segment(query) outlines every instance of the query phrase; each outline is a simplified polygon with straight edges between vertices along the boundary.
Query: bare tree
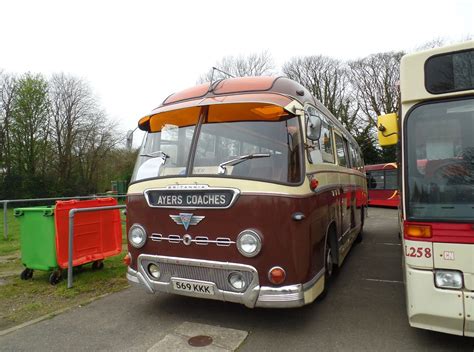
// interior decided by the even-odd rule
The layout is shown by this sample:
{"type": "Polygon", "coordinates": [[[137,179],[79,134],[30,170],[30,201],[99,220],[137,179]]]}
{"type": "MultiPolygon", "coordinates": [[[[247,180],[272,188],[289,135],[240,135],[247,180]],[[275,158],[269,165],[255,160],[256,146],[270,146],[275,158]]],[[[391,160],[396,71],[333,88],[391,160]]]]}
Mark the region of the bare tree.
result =
{"type": "Polygon", "coordinates": [[[106,167],[106,160],[110,152],[118,145],[122,142],[122,135],[115,130],[115,123],[107,120],[105,112],[98,111],[93,114],[89,115],[87,124],[80,128],[78,142],[75,148],[75,152],[78,158],[78,164],[80,183],[83,187],[82,192],[88,193],[97,191],[97,187],[102,170],[106,167]]]}
{"type": "MultiPolygon", "coordinates": [[[[272,57],[267,50],[259,54],[251,54],[247,56],[227,56],[216,63],[215,67],[235,77],[237,77],[271,75],[274,73],[275,69],[272,57]]],[[[210,69],[207,73],[203,75],[198,79],[198,83],[202,83],[214,81],[224,78],[228,78],[228,76],[221,72],[210,69]]]]}
{"type": "Polygon", "coordinates": [[[388,52],[375,54],[359,60],[349,62],[351,83],[354,89],[356,98],[364,119],[372,126],[376,126],[376,119],[378,115],[398,111],[400,103],[400,96],[398,87],[400,62],[403,52],[388,52]]]}
{"type": "Polygon", "coordinates": [[[446,39],[438,37],[439,38],[435,38],[415,48],[415,51],[420,51],[435,48],[440,47],[446,44],[446,39]]]}
{"type": "Polygon", "coordinates": [[[450,40],[446,38],[440,37],[435,38],[420,45],[416,47],[413,51],[419,51],[431,49],[441,47],[446,45],[451,44],[462,42],[469,41],[473,39],[473,35],[471,34],[467,34],[463,36],[456,40],[450,40]]]}
{"type": "Polygon", "coordinates": [[[90,116],[96,114],[99,110],[96,100],[87,84],[80,79],[62,74],[54,74],[50,80],[50,92],[52,127],[52,139],[55,145],[56,155],[55,165],[59,183],[66,192],[75,181],[72,176],[75,158],[74,152],[74,148],[80,141],[81,135],[81,131],[88,128],[90,116]]]}
{"type": "Polygon", "coordinates": [[[342,122],[349,131],[358,131],[360,122],[358,118],[358,107],[356,102],[352,97],[353,94],[351,90],[347,66],[341,61],[320,55],[294,58],[283,65],[283,73],[288,77],[298,82],[304,86],[335,116],[342,122]]]}

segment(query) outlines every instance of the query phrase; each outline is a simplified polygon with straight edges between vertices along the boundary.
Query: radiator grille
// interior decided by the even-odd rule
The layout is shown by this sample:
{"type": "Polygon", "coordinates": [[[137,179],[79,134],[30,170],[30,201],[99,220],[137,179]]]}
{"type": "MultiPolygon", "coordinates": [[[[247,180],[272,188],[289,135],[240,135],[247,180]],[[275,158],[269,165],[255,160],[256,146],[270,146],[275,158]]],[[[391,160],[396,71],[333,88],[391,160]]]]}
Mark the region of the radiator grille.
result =
{"type": "Polygon", "coordinates": [[[149,261],[143,261],[142,264],[145,270],[148,266],[148,264],[153,263],[157,264],[160,268],[161,275],[158,280],[154,279],[155,281],[168,283],[172,277],[179,278],[203,281],[207,281],[215,283],[220,290],[230,291],[234,292],[235,291],[228,282],[228,276],[230,273],[238,271],[244,276],[247,286],[251,283],[253,276],[251,272],[247,271],[216,268],[211,268],[199,266],[188,265],[168,263],[149,261]]]}

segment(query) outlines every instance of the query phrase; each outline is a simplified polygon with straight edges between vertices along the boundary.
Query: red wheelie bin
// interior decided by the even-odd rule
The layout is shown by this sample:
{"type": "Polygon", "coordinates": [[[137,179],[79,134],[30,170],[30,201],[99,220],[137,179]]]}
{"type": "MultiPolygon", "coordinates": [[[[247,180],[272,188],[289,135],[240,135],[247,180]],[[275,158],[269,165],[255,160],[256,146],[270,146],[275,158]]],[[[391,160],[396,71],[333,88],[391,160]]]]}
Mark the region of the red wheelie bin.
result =
{"type": "MultiPolygon", "coordinates": [[[[68,263],[69,210],[76,208],[88,208],[117,205],[117,200],[110,197],[90,200],[80,200],[57,201],[55,207],[43,207],[21,208],[15,209],[15,214],[20,220],[20,238],[22,259],[25,269],[21,275],[22,280],[30,279],[33,275],[33,270],[41,270],[52,271],[49,280],[53,285],[59,282],[62,276],[62,270],[67,269],[68,263]],[[51,220],[54,215],[54,228],[51,220]]],[[[74,219],[73,256],[73,267],[81,266],[88,263],[92,263],[92,269],[101,269],[105,258],[119,254],[122,248],[122,233],[120,213],[117,208],[116,210],[103,210],[91,212],[76,213],[74,219]]]]}

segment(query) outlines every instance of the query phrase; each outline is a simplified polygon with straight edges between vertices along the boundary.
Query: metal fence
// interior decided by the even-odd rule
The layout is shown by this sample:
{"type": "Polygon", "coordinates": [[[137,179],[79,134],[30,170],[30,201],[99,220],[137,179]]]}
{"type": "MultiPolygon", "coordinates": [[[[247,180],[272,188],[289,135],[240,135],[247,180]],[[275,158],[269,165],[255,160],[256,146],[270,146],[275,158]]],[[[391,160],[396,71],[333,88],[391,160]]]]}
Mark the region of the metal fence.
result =
{"type": "Polygon", "coordinates": [[[118,205],[116,206],[109,206],[86,208],[74,208],[69,211],[69,216],[68,249],[68,277],[67,288],[72,288],[73,284],[73,249],[74,227],[74,217],[76,213],[88,212],[103,211],[107,210],[122,209],[127,207],[124,205],[118,205]]]}
{"type": "Polygon", "coordinates": [[[82,196],[68,197],[46,198],[22,199],[4,200],[0,200],[0,203],[3,203],[3,215],[4,223],[3,236],[5,240],[8,239],[8,226],[7,211],[9,203],[20,203],[43,202],[61,200],[83,199],[106,198],[126,198],[126,194],[119,194],[117,195],[113,194],[111,195],[98,195],[82,196]]]}

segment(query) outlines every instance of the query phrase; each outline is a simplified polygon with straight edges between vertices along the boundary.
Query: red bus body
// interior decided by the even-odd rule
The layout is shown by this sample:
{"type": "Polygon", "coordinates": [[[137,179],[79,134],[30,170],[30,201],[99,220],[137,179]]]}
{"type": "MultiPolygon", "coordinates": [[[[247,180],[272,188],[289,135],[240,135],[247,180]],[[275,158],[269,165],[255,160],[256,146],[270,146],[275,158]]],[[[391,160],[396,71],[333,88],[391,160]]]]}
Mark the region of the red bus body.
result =
{"type": "Polygon", "coordinates": [[[400,203],[397,178],[397,163],[386,163],[384,164],[365,165],[365,170],[367,175],[368,189],[368,202],[369,206],[384,206],[397,208],[400,203]]]}

